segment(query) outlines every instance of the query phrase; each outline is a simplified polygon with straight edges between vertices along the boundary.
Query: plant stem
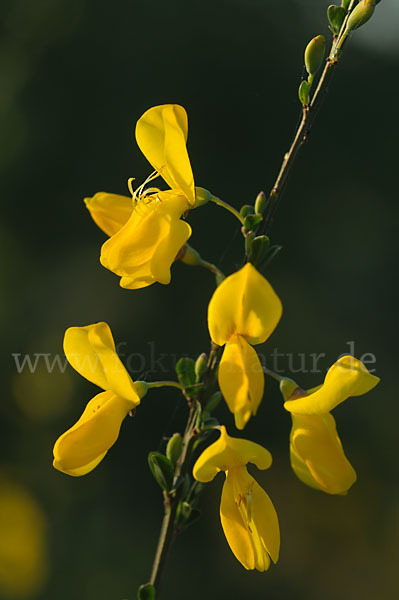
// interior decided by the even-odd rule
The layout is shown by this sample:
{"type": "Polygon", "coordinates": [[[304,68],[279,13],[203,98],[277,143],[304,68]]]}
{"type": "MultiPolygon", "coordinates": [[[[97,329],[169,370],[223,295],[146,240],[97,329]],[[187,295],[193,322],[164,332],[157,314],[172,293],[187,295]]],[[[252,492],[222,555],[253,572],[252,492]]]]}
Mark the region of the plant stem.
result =
{"type": "MultiPolygon", "coordinates": [[[[181,454],[176,464],[174,475],[174,485],[176,486],[181,477],[186,475],[192,455],[192,446],[198,434],[196,430],[196,424],[198,416],[201,410],[201,405],[206,402],[212,391],[216,377],[216,370],[220,354],[221,348],[212,344],[207,366],[203,379],[203,386],[199,397],[200,401],[188,398],[189,412],[183,438],[181,454]]],[[[182,484],[169,494],[164,491],[164,515],[151,574],[150,583],[155,587],[157,600],[159,597],[159,588],[165,564],[172,544],[176,536],[175,523],[176,513],[183,489],[182,484]]]]}
{"type": "Polygon", "coordinates": [[[238,211],[233,207],[219,198],[215,197],[212,197],[211,201],[220,206],[224,208],[231,213],[239,220],[242,225],[244,225],[244,219],[238,211]]]}
{"type": "Polygon", "coordinates": [[[323,71],[320,77],[318,85],[313,95],[310,105],[302,107],[302,117],[289,150],[285,155],[278,175],[268,198],[268,207],[265,214],[262,226],[262,231],[269,232],[272,225],[274,216],[286,182],[292,168],[298,155],[299,151],[308,138],[312,126],[321,106],[323,100],[328,90],[328,86],[338,63],[339,57],[339,50],[343,44],[347,21],[350,13],[354,6],[356,0],[352,0],[348,8],[348,13],[343,23],[339,34],[333,41],[332,46],[323,71]]]}

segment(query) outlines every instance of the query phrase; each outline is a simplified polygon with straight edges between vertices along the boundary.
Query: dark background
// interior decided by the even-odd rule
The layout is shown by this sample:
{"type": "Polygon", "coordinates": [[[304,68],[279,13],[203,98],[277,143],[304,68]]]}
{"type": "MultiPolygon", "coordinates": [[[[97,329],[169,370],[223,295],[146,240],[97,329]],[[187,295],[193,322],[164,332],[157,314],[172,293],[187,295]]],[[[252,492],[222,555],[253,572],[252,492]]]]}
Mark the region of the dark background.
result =
{"type": "MultiPolygon", "coordinates": [[[[54,439],[74,423],[96,389],[68,367],[63,374],[57,367],[49,374],[42,357],[33,373],[27,367],[18,374],[14,354],[61,353],[65,328],[106,320],[130,365],[133,377],[173,378],[173,356],[195,355],[208,349],[206,309],[214,284],[211,273],[175,264],[171,285],[132,291],[120,289],[117,277],[100,266],[97,256],[105,236],[92,222],[81,199],[101,190],[125,194],[128,176],[141,183],[152,170],[134,142],[134,123],[148,107],[168,102],[183,104],[189,115],[189,152],[196,182],[237,207],[252,202],[260,189],[270,190],[300,114],[297,93],[306,42],[319,33],[328,34],[325,12],[329,2],[304,0],[123,1],[83,0],[2,0],[0,35],[2,152],[0,158],[2,217],[0,227],[2,372],[0,494],[11,485],[25,496],[26,512],[36,515],[17,540],[0,532],[0,598],[111,600],[134,599],[138,585],[148,579],[162,514],[161,495],[147,468],[147,451],[163,448],[162,438],[180,429],[185,417],[185,405],[172,390],[153,391],[144,399],[136,417],[124,422],[119,440],[96,470],[84,478],[71,478],[51,468],[54,439]],[[5,569],[15,582],[34,571],[35,557],[26,567],[22,547],[31,546],[47,574],[18,595],[18,584],[4,587],[5,569]],[[164,374],[156,373],[152,356],[166,353],[164,374]],[[16,559],[9,558],[10,539],[16,547],[16,559]]],[[[394,0],[383,0],[371,21],[350,40],[312,134],[294,169],[272,232],[272,241],[285,247],[266,273],[284,304],[284,315],[271,340],[257,349],[267,357],[275,348],[284,355],[279,366],[300,369],[300,353],[305,353],[306,372],[293,375],[304,388],[320,384],[327,369],[354,342],[356,357],[373,352],[381,384],[369,395],[349,400],[334,411],[347,455],[357,470],[358,481],[346,497],[327,496],[305,487],[291,473],[288,456],[289,416],[282,408],[278,387],[270,380],[257,418],[250,421],[244,435],[268,447],[275,460],[270,471],[255,474],[273,500],[279,516],[282,538],[280,562],[266,574],[244,571],[225,543],[218,516],[222,476],[206,488],[203,498],[203,518],[176,542],[164,580],[164,598],[249,597],[319,600],[393,598],[397,574],[397,344],[397,251],[398,245],[397,116],[399,45],[391,27],[399,15],[394,0]],[[318,374],[308,373],[311,353],[324,353],[318,374]]],[[[213,205],[191,213],[192,244],[229,274],[239,265],[243,241],[234,217],[213,205]]],[[[221,406],[219,417],[236,436],[232,416],[221,406]]]]}

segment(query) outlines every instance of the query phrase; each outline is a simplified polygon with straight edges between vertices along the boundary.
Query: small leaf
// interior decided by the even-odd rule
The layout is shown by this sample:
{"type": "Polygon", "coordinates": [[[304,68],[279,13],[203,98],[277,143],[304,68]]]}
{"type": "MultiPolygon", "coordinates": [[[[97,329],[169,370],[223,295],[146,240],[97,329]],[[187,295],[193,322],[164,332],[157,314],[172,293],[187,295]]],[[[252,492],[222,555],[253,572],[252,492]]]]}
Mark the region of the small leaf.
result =
{"type": "Polygon", "coordinates": [[[245,230],[248,231],[252,231],[256,230],[260,223],[262,222],[263,218],[261,214],[250,214],[245,217],[244,226],[245,230]]]}
{"type": "Polygon", "coordinates": [[[311,86],[306,80],[303,80],[300,85],[299,87],[298,94],[300,101],[304,107],[309,105],[309,94],[311,86]]]}
{"type": "Polygon", "coordinates": [[[181,454],[182,448],[182,437],[180,433],[174,433],[167,443],[166,451],[166,455],[168,459],[169,459],[173,466],[175,466],[177,461],[181,454]]]}
{"type": "Polygon", "coordinates": [[[195,384],[196,380],[195,367],[195,363],[193,359],[186,357],[182,357],[184,358],[180,358],[176,365],[176,371],[179,383],[185,387],[191,386],[195,384]]]}
{"type": "Polygon", "coordinates": [[[327,10],[327,14],[329,22],[331,26],[333,33],[337,35],[340,32],[342,25],[347,13],[345,8],[341,6],[330,5],[327,10]]]}
{"type": "Polygon", "coordinates": [[[143,585],[142,584],[139,588],[138,593],[138,600],[155,600],[156,596],[155,592],[155,588],[152,584],[148,583],[143,585]]]}
{"type": "Polygon", "coordinates": [[[341,5],[342,3],[342,6],[345,10],[346,11],[348,10],[351,0],[342,0],[341,5]]]}
{"type": "Polygon", "coordinates": [[[222,398],[222,394],[219,390],[212,395],[208,401],[205,406],[204,411],[205,412],[211,413],[212,412],[216,409],[220,402],[222,398]]]}
{"type": "Polygon", "coordinates": [[[241,216],[245,218],[248,214],[252,214],[254,212],[254,208],[250,205],[243,205],[240,210],[240,212],[241,216]]]}
{"type": "Polygon", "coordinates": [[[256,267],[257,265],[262,263],[267,253],[270,246],[270,239],[265,235],[261,235],[263,236],[258,236],[253,239],[248,257],[248,260],[256,267]]]}
{"type": "Polygon", "coordinates": [[[148,460],[149,466],[154,477],[157,482],[164,491],[169,492],[172,488],[173,484],[174,472],[174,468],[172,462],[165,456],[160,453],[156,452],[150,452],[148,456],[148,460]]]}

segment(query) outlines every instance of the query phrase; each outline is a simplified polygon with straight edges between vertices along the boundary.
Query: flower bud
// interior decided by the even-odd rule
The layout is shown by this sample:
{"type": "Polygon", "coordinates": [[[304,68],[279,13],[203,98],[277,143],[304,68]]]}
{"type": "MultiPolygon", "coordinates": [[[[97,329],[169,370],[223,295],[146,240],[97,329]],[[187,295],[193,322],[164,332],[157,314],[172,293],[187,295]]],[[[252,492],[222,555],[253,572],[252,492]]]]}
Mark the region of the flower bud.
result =
{"type": "Polygon", "coordinates": [[[257,196],[256,198],[255,205],[255,213],[258,214],[262,214],[264,211],[266,207],[267,203],[267,199],[265,194],[262,190],[257,196]]]}
{"type": "Polygon", "coordinates": [[[196,380],[195,369],[195,364],[193,359],[186,357],[180,358],[175,367],[179,382],[179,383],[185,387],[188,387],[194,385],[196,380]]]}
{"type": "Polygon", "coordinates": [[[197,383],[200,380],[206,369],[208,357],[207,357],[206,353],[201,353],[198,357],[195,363],[195,371],[196,379],[197,383]]]}
{"type": "Polygon", "coordinates": [[[255,266],[260,265],[263,261],[269,249],[270,243],[270,239],[265,235],[261,235],[263,236],[258,236],[253,239],[248,257],[248,260],[255,266]]]}
{"type": "Polygon", "coordinates": [[[366,23],[370,19],[374,12],[376,3],[375,0],[361,0],[351,13],[348,19],[346,27],[346,31],[351,31],[356,29],[360,27],[366,23]]]}
{"type": "Polygon", "coordinates": [[[148,584],[141,585],[138,591],[138,600],[155,600],[155,589],[153,585],[149,583],[146,583],[148,584]]]}
{"type": "Polygon", "coordinates": [[[319,69],[323,61],[325,53],[326,45],[326,41],[324,35],[319,35],[311,40],[307,46],[304,53],[305,64],[307,71],[309,75],[314,76],[319,69]]]}

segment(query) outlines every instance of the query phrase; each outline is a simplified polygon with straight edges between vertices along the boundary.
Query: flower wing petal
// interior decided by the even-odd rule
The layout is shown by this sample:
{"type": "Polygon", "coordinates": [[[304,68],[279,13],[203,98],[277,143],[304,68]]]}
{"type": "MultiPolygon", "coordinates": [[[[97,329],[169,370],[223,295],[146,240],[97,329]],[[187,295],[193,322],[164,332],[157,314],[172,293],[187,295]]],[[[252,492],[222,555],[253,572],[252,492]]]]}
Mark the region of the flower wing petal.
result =
{"type": "Polygon", "coordinates": [[[330,494],[345,494],[356,480],[356,473],[344,454],[343,448],[337,432],[334,418],[330,413],[323,415],[300,415],[292,414],[292,427],[290,437],[290,445],[291,465],[298,478],[306,484],[330,494]]]}
{"type": "Polygon", "coordinates": [[[264,386],[264,377],[263,370],[256,352],[246,341],[245,339],[238,335],[233,337],[226,345],[220,362],[218,379],[220,388],[223,395],[230,410],[235,416],[236,428],[243,429],[251,416],[256,414],[258,408],[263,396],[264,386]]]}
{"type": "Polygon", "coordinates": [[[132,213],[133,209],[133,202],[132,198],[121,195],[99,192],[92,197],[84,199],[85,204],[97,226],[105,232],[108,236],[112,236],[120,230],[125,225],[132,213]]]}
{"type": "Polygon", "coordinates": [[[54,467],[63,472],[76,476],[83,475],[95,468],[105,455],[108,450],[117,440],[122,422],[131,408],[130,402],[117,396],[113,392],[107,391],[96,395],[87,405],[81,417],[72,427],[59,437],[54,446],[54,467]]]}

